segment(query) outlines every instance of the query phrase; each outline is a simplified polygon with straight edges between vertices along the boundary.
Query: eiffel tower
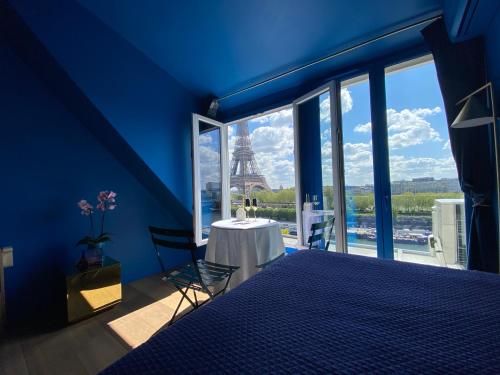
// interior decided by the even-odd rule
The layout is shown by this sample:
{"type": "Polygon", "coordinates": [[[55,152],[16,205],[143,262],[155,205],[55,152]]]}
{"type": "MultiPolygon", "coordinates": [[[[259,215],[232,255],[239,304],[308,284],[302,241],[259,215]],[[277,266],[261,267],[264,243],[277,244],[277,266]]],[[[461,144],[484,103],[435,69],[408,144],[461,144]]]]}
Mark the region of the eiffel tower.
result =
{"type": "Polygon", "coordinates": [[[262,190],[271,190],[266,181],[264,176],[261,174],[254,156],[249,135],[248,124],[247,122],[243,122],[237,125],[237,139],[235,144],[235,148],[233,152],[230,169],[230,188],[236,187],[240,193],[247,197],[248,197],[254,188],[262,190]]]}

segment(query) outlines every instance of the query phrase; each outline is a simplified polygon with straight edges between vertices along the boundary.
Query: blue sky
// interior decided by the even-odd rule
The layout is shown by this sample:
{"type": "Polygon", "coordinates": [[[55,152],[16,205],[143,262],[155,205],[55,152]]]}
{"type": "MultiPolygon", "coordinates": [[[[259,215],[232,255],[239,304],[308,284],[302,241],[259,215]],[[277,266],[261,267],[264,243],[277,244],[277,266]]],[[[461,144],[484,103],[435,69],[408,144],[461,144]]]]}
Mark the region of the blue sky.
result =
{"type": "MultiPolygon", "coordinates": [[[[393,181],[418,177],[456,178],[457,174],[449,146],[447,128],[443,105],[433,62],[386,75],[386,79],[391,175],[393,181]]],[[[342,101],[345,169],[347,185],[358,185],[373,184],[373,162],[371,148],[370,112],[369,89],[368,81],[342,88],[342,101]]],[[[273,188],[294,186],[293,135],[292,110],[287,109],[251,120],[248,125],[253,148],[257,162],[269,185],[273,188]]],[[[328,93],[320,96],[323,167],[324,183],[331,186],[331,150],[328,93]]],[[[229,130],[229,149],[231,158],[235,140],[236,129],[232,125],[229,130]]]]}
{"type": "Polygon", "coordinates": [[[199,141],[200,174],[200,180],[201,188],[203,191],[206,187],[207,182],[221,182],[220,153],[220,131],[217,127],[212,130],[199,135],[199,141]]]}
{"type": "MultiPolygon", "coordinates": [[[[457,174],[449,145],[449,139],[443,103],[433,62],[419,66],[394,72],[386,76],[386,92],[391,180],[409,180],[416,177],[456,178],[457,174]]],[[[373,162],[371,148],[371,134],[369,88],[368,80],[342,88],[343,126],[346,185],[356,185],[373,184],[373,162]]],[[[331,145],[325,144],[324,159],[330,156],[326,151],[331,145]]],[[[329,121],[323,121],[322,129],[329,127],[329,121]]],[[[328,176],[329,165],[323,167],[324,174],[328,176]]]]}

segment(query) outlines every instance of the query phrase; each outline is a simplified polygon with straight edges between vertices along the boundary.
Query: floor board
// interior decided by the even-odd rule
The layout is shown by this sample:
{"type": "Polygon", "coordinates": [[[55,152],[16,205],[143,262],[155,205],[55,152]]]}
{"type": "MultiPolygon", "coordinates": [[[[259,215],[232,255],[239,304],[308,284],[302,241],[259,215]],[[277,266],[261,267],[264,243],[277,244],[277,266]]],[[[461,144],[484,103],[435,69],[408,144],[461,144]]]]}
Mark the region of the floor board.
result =
{"type": "MultiPolygon", "coordinates": [[[[178,291],[161,280],[160,276],[156,275],[132,283],[123,287],[123,299],[121,303],[88,319],[69,325],[64,328],[46,333],[16,335],[12,333],[0,341],[0,375],[16,375],[95,374],[144,342],[160,330],[165,329],[181,297],[178,291]]],[[[185,300],[180,310],[185,313],[191,310],[189,303],[185,300]]],[[[200,299],[206,300],[206,295],[200,299]]]]}

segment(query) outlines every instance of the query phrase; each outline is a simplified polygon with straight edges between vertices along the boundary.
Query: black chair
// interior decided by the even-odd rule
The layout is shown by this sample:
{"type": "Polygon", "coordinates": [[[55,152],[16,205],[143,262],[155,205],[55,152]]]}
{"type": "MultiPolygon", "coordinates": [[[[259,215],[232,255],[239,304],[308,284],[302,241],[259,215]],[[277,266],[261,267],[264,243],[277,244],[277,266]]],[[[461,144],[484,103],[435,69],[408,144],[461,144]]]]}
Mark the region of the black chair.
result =
{"type": "Polygon", "coordinates": [[[313,243],[323,240],[327,242],[326,243],[324,250],[327,251],[330,243],[330,239],[333,231],[335,217],[332,217],[324,221],[317,223],[313,223],[311,226],[311,234],[308,239],[309,249],[312,249],[313,243]]]}
{"type": "Polygon", "coordinates": [[[193,308],[193,310],[198,308],[206,302],[225,292],[232,275],[239,267],[223,265],[210,262],[196,258],[196,254],[197,246],[193,240],[194,236],[192,231],[172,229],[167,229],[150,226],[149,229],[156,252],[157,257],[164,276],[162,279],[167,282],[171,282],[182,295],[182,297],[168,325],[172,324],[183,301],[187,299],[193,308]],[[160,253],[160,248],[190,251],[191,255],[191,261],[173,269],[167,270],[164,265],[160,253]],[[209,296],[209,300],[199,303],[196,293],[198,292],[204,292],[209,296]],[[194,296],[194,302],[187,294],[189,289],[193,290],[194,296]],[[218,286],[225,282],[223,288],[216,292],[215,291],[218,286]]]}

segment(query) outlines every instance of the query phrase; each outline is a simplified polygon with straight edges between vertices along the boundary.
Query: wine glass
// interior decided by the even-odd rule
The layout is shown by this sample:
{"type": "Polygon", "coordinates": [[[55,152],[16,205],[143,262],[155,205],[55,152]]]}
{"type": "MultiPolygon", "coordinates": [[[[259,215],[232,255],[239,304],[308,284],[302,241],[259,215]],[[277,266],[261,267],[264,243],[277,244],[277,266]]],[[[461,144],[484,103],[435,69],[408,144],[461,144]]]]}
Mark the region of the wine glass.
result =
{"type": "Polygon", "coordinates": [[[251,202],[249,198],[246,198],[245,201],[245,206],[244,208],[247,213],[247,218],[249,213],[249,212],[251,208],[251,202]]]}
{"type": "Polygon", "coordinates": [[[252,201],[252,209],[254,212],[254,216],[255,222],[257,218],[256,217],[256,212],[258,208],[258,203],[256,198],[253,198],[252,201]]]}
{"type": "Polygon", "coordinates": [[[317,207],[318,205],[319,207],[318,195],[314,194],[316,195],[313,195],[313,204],[316,211],[317,207]]]}

